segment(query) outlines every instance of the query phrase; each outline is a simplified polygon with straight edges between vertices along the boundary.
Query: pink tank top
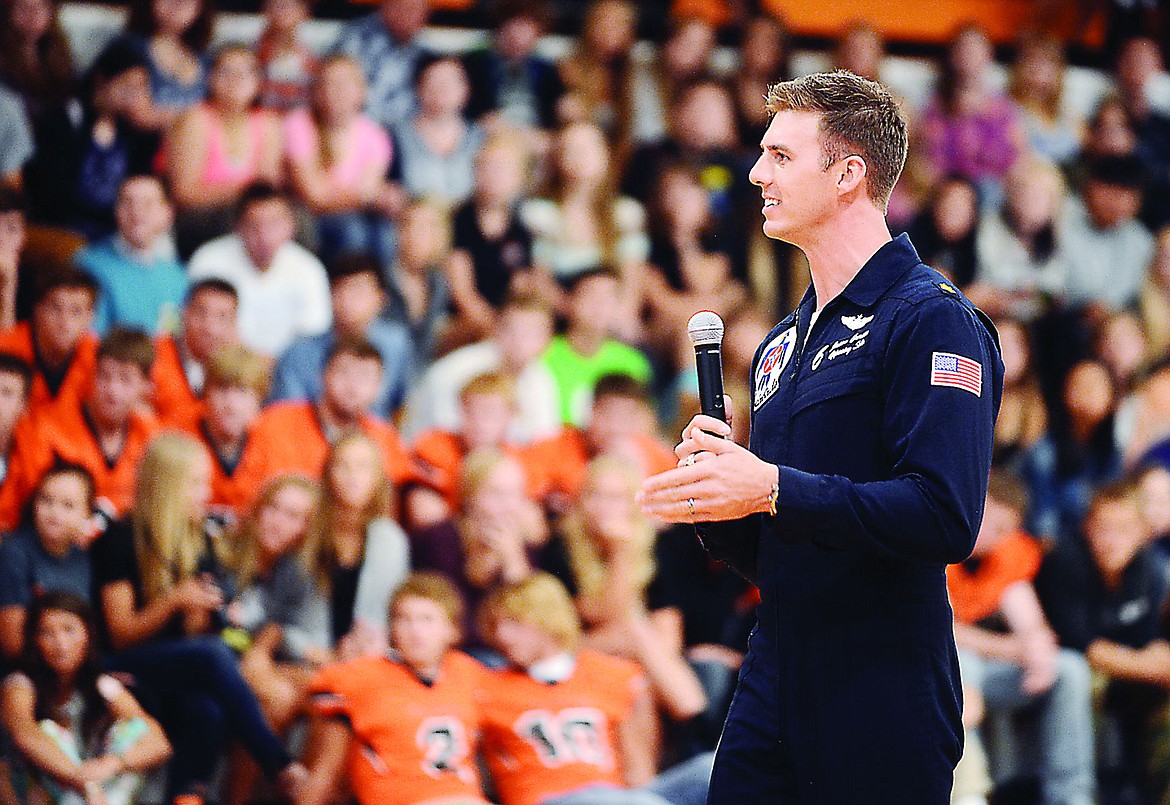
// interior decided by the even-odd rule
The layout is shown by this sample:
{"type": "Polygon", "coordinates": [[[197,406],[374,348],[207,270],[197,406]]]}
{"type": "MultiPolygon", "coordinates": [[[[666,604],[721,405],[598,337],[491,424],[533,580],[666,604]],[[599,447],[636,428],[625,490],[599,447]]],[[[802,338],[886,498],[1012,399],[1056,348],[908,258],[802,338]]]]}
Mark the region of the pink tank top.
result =
{"type": "Polygon", "coordinates": [[[249,115],[247,130],[247,151],[244,160],[235,161],[229,156],[225,129],[219,116],[207,103],[199,106],[199,113],[207,134],[207,143],[201,181],[206,186],[235,185],[248,182],[256,176],[262,152],[264,148],[267,113],[260,110],[254,110],[249,115]]]}

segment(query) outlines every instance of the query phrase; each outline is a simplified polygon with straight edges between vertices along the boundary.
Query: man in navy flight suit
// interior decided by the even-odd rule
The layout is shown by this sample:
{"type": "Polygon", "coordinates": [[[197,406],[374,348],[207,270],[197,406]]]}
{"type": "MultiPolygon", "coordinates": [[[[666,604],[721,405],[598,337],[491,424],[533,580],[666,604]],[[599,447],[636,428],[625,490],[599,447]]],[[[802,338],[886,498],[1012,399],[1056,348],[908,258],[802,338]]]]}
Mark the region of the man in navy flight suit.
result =
{"type": "Polygon", "coordinates": [[[812,805],[946,805],[962,746],[961,689],[943,566],[967,559],[979,528],[991,461],[993,428],[1002,390],[1002,367],[993,326],[943,276],[922,264],[906,236],[892,240],[883,214],[906,157],[907,128],[894,100],[882,86],[842,71],[809,76],[770,87],[767,105],[773,116],[749,179],[761,188],[765,234],[801,247],[810,264],[812,284],[798,308],[771,332],[753,359],[750,451],[725,438],[731,427],[701,414],[688,424],[678,447],[679,467],[646,480],[638,497],[647,514],[672,522],[698,522],[707,549],[759,585],[762,602],[717,754],[708,801],[711,805],[769,803],[812,805]]]}

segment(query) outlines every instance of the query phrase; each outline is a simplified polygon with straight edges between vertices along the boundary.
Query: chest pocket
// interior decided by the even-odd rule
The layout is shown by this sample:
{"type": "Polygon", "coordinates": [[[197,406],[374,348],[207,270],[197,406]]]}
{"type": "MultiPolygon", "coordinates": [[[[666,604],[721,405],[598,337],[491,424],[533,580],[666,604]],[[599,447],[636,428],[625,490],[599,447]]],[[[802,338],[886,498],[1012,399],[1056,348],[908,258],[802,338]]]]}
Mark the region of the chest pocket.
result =
{"type": "Polygon", "coordinates": [[[817,371],[810,372],[801,377],[792,407],[792,414],[794,415],[813,405],[837,399],[856,396],[861,398],[875,396],[877,384],[873,361],[866,356],[850,356],[839,363],[822,365],[817,371]]]}

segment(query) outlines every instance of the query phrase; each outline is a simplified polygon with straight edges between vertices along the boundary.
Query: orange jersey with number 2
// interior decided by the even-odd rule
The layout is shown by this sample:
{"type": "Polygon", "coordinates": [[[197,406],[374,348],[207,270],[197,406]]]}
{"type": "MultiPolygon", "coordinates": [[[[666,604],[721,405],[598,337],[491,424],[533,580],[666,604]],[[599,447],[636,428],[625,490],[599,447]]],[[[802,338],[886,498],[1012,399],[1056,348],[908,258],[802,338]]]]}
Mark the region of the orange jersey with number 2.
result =
{"type": "Polygon", "coordinates": [[[421,803],[484,803],[474,759],[480,725],[480,710],[476,695],[486,671],[473,659],[453,650],[444,657],[438,677],[432,685],[425,684],[404,664],[388,657],[365,657],[325,668],[310,682],[310,705],[317,714],[345,718],[354,734],[346,767],[353,793],[362,805],[417,805],[421,803]]]}

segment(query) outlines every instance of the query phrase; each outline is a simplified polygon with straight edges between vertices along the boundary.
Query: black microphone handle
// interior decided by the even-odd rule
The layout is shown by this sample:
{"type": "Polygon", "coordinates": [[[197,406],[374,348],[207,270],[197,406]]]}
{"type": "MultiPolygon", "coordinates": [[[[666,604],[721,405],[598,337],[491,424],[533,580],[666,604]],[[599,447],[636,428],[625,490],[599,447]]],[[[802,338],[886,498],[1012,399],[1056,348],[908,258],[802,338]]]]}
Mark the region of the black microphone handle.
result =
{"type": "Polygon", "coordinates": [[[721,348],[719,344],[695,345],[698,386],[701,411],[704,415],[712,416],[726,423],[726,415],[724,405],[724,390],[721,363],[721,348]]]}

